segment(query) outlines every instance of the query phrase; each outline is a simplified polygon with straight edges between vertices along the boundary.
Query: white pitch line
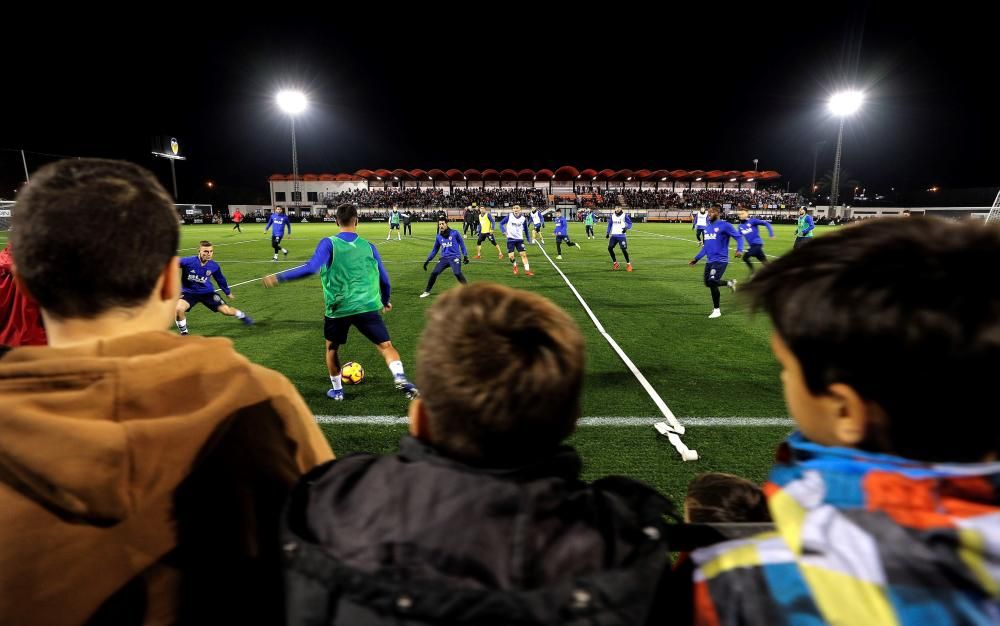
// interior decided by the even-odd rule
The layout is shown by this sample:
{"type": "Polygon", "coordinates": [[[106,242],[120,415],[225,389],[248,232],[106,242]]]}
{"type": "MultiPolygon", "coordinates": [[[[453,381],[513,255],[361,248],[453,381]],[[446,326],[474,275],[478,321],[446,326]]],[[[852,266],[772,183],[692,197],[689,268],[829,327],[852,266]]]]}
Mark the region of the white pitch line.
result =
{"type": "MultiPolygon", "coordinates": [[[[794,427],[793,419],[781,417],[691,417],[683,419],[688,426],[708,427],[794,427]]],[[[374,415],[370,416],[344,416],[316,415],[316,423],[341,425],[348,424],[371,425],[406,425],[409,419],[405,416],[374,415]]],[[[650,426],[661,418],[657,416],[645,417],[629,416],[604,416],[600,417],[582,417],[576,423],[581,426],[650,426]]]]}
{"type": "MultiPolygon", "coordinates": [[[[260,238],[260,239],[237,241],[239,242],[233,242],[213,244],[213,247],[218,247],[236,245],[248,243],[261,242],[269,241],[265,238],[260,238]]],[[[178,251],[198,250],[200,246],[199,247],[179,248],[178,251]]]]}
{"type": "MultiPolygon", "coordinates": [[[[542,245],[536,246],[560,275],[585,310],[599,332],[617,353],[619,357],[640,383],[670,425],[681,436],[686,430],[677,419],[658,393],[613,338],[604,328],[596,316],[568,278],[549,255],[542,245]]],[[[679,437],[672,436],[670,439],[679,455],[684,459],[689,450],[679,437]]]]}

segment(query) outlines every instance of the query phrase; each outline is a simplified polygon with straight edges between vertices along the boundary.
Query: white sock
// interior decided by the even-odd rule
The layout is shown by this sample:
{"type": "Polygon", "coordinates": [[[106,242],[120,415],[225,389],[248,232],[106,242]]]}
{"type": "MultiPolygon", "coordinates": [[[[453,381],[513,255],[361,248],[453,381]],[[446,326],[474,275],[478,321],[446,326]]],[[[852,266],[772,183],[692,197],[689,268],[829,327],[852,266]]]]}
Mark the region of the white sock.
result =
{"type": "Polygon", "coordinates": [[[187,325],[186,320],[181,320],[179,321],[175,320],[175,323],[178,329],[183,332],[183,331],[187,331],[187,325]]]}
{"type": "Polygon", "coordinates": [[[342,390],[342,378],[340,374],[337,375],[330,375],[330,379],[333,390],[342,390]]]}
{"type": "Polygon", "coordinates": [[[524,260],[523,264],[526,271],[530,271],[530,267],[528,262],[524,260]]]}
{"type": "Polygon", "coordinates": [[[287,254],[287,249],[282,248],[282,252],[283,254],[287,254]]]}
{"type": "Polygon", "coordinates": [[[242,319],[246,317],[245,313],[238,309],[237,308],[235,315],[236,319],[242,319]]]}
{"type": "Polygon", "coordinates": [[[391,372],[394,376],[405,376],[405,374],[402,362],[399,360],[388,363],[388,366],[391,372]]]}

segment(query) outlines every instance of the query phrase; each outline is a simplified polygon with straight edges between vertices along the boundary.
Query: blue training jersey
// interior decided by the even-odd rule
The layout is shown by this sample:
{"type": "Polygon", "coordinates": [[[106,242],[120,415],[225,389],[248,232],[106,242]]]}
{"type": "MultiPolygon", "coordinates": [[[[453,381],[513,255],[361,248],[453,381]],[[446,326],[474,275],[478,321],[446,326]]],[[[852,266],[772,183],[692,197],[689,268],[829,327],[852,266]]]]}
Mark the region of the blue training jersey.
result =
{"type": "MultiPolygon", "coordinates": [[[[275,276],[280,283],[299,279],[318,273],[324,266],[329,266],[333,257],[333,244],[325,236],[317,245],[313,256],[306,264],[280,273],[275,276]]],[[[390,300],[391,287],[389,277],[375,244],[369,242],[379,270],[381,298],[383,305],[387,304],[390,300]]],[[[349,232],[342,232],[335,236],[347,242],[354,242],[358,237],[357,233],[349,232]]]]}
{"type": "Polygon", "coordinates": [[[694,259],[696,261],[707,255],[708,262],[723,263],[728,263],[729,257],[729,242],[732,237],[737,240],[737,251],[743,252],[743,239],[738,229],[728,222],[720,218],[708,224],[704,232],[704,245],[694,259]]]}
{"type": "Polygon", "coordinates": [[[560,235],[566,237],[568,230],[567,220],[564,216],[555,218],[556,225],[554,231],[554,235],[560,235]]]}
{"type": "Polygon", "coordinates": [[[762,245],[763,241],[758,231],[759,226],[764,225],[768,231],[770,236],[774,237],[774,232],[770,222],[754,218],[748,218],[750,219],[740,222],[739,231],[748,245],[762,245]]]}
{"type": "Polygon", "coordinates": [[[203,265],[198,256],[181,257],[179,264],[182,271],[182,294],[205,295],[214,293],[214,288],[211,283],[212,278],[227,296],[232,294],[219,265],[213,259],[203,265]]]}
{"type": "Polygon", "coordinates": [[[462,257],[467,256],[467,250],[461,234],[454,229],[450,229],[447,236],[444,236],[439,232],[436,238],[435,243],[426,261],[431,261],[437,254],[440,249],[441,260],[449,260],[462,257]]]}
{"type": "Polygon", "coordinates": [[[273,236],[283,237],[286,226],[290,235],[292,231],[291,226],[291,222],[286,214],[282,214],[272,213],[269,217],[268,221],[265,227],[265,232],[273,226],[272,232],[273,236]]]}

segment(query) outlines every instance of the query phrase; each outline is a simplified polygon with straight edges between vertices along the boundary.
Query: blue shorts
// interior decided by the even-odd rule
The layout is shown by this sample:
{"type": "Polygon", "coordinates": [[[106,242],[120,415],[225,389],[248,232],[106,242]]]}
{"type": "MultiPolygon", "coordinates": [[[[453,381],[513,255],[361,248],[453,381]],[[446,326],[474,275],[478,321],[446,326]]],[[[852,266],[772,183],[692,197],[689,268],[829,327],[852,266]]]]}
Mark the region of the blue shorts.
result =
{"type": "Polygon", "coordinates": [[[623,250],[627,249],[627,241],[626,236],[622,235],[611,235],[609,243],[609,247],[613,247],[618,244],[623,250]]]}
{"type": "Polygon", "coordinates": [[[710,262],[706,264],[704,272],[704,280],[707,286],[711,280],[721,281],[728,264],[727,262],[710,262]]]}
{"type": "Polygon", "coordinates": [[[283,235],[272,235],[271,242],[272,247],[276,247],[279,246],[283,238],[283,235]]]}
{"type": "Polygon", "coordinates": [[[478,237],[477,244],[481,246],[484,241],[489,240],[491,244],[496,245],[496,241],[494,235],[489,232],[481,232],[478,237]]]}
{"type": "Polygon", "coordinates": [[[393,229],[399,229],[400,227],[401,226],[397,223],[390,223],[390,230],[393,229]]]}
{"type": "Polygon", "coordinates": [[[536,233],[540,232],[541,228],[542,228],[541,224],[535,224],[534,227],[534,229],[536,233]]]}
{"type": "Polygon", "coordinates": [[[196,304],[202,304],[213,312],[217,312],[220,307],[227,304],[217,293],[201,294],[183,293],[180,298],[189,303],[192,310],[196,304]]]}
{"type": "Polygon", "coordinates": [[[516,250],[520,252],[525,252],[524,241],[522,240],[517,240],[507,239],[507,249],[508,253],[512,253],[516,250]]]}
{"type": "Polygon", "coordinates": [[[381,315],[377,311],[373,311],[339,318],[324,317],[324,336],[334,347],[346,344],[349,328],[353,326],[358,329],[361,334],[374,344],[380,344],[390,341],[390,337],[381,315]]]}
{"type": "Polygon", "coordinates": [[[556,242],[569,241],[570,239],[568,235],[569,234],[556,234],[556,242]]]}

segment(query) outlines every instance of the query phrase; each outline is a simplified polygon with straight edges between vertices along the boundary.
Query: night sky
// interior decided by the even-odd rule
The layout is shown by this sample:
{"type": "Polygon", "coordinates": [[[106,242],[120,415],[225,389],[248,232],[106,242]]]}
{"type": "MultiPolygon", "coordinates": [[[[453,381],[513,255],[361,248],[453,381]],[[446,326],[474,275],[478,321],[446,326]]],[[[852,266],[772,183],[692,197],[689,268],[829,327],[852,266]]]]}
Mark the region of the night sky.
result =
{"type": "Polygon", "coordinates": [[[35,16],[7,22],[3,40],[4,89],[0,133],[0,198],[10,199],[24,178],[18,149],[26,149],[31,170],[60,155],[123,158],[151,167],[169,187],[169,165],[149,155],[152,135],[175,135],[189,160],[178,165],[181,201],[248,202],[266,198],[268,174],[291,172],[290,127],[272,98],[280,87],[300,87],[308,92],[312,106],[297,122],[300,173],[351,172],[361,168],[583,168],[752,169],[756,157],[762,169],[777,169],[794,191],[811,183],[814,147],[820,142],[818,176],[832,169],[838,124],[826,113],[825,100],[837,88],[855,84],[869,94],[864,110],[846,125],[843,168],[871,190],[976,187],[998,184],[996,148],[1000,141],[994,81],[999,58],[982,12],[950,2],[933,14],[913,5],[754,4],[754,8],[726,9],[723,4],[664,5],[658,9],[605,3],[600,10],[563,2],[551,15],[538,5],[478,4],[475,17],[463,5],[317,13],[305,5],[287,6],[282,18],[261,10],[244,17],[178,14],[134,18],[131,27],[88,12],[89,27],[73,16],[35,16]]]}

